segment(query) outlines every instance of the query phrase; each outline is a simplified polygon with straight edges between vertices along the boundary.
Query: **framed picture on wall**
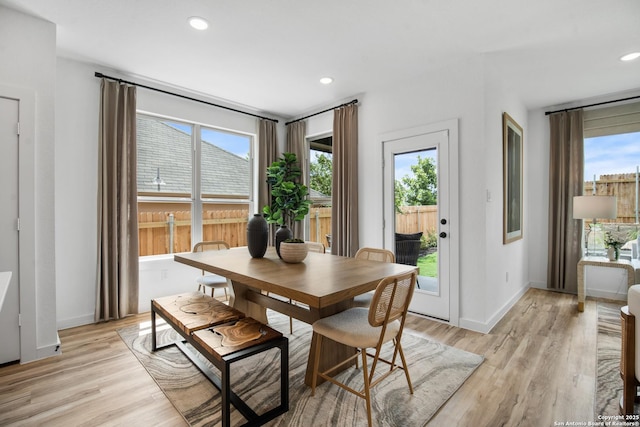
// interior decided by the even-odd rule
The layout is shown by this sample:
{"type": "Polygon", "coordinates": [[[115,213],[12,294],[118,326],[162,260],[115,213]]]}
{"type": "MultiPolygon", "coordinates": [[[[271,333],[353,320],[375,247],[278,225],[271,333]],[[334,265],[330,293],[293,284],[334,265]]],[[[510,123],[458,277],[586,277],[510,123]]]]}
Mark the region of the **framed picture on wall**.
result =
{"type": "Polygon", "coordinates": [[[523,224],[523,129],[514,119],[505,112],[503,115],[503,244],[507,244],[523,238],[523,234],[522,228],[523,224]]]}

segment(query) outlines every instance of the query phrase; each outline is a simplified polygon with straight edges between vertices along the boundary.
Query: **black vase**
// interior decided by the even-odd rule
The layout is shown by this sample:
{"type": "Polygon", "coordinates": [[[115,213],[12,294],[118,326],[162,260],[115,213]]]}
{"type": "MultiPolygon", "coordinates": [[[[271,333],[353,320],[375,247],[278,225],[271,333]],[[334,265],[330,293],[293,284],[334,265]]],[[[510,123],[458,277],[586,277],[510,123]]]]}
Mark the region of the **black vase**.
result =
{"type": "Polygon", "coordinates": [[[285,225],[283,225],[276,231],[275,235],[276,247],[276,251],[279,257],[280,257],[280,246],[281,242],[285,240],[290,239],[294,236],[291,230],[285,225]]]}
{"type": "Polygon", "coordinates": [[[262,214],[256,214],[248,221],[247,230],[247,242],[250,255],[254,258],[260,258],[264,257],[268,243],[268,224],[262,214]]]}

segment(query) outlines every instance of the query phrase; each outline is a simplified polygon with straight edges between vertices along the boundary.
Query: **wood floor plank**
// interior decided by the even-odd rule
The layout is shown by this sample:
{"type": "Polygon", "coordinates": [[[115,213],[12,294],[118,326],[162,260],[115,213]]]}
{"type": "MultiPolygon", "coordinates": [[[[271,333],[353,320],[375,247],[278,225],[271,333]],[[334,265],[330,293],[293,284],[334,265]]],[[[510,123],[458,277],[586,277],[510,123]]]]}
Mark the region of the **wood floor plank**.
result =
{"type": "MultiPolygon", "coordinates": [[[[407,332],[485,356],[484,362],[430,421],[429,426],[514,426],[553,425],[554,421],[586,421],[593,420],[596,361],[597,317],[595,300],[587,299],[584,313],[577,313],[577,296],[534,289],[530,289],[487,335],[454,327],[411,314],[407,321],[407,332]]],[[[0,368],[0,425],[95,426],[137,425],[172,426],[186,425],[183,419],[119,337],[116,330],[129,325],[141,325],[141,332],[149,329],[149,313],[117,321],[79,327],[60,331],[62,355],[23,365],[13,365],[0,368]]]]}

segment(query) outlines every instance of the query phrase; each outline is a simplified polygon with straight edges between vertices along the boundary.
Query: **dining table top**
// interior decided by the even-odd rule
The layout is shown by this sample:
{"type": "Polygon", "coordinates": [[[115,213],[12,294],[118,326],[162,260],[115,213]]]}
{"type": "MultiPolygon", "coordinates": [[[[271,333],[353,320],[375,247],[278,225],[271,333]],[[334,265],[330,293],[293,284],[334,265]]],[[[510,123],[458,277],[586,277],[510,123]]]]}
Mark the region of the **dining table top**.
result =
{"type": "Polygon", "coordinates": [[[295,300],[315,308],[323,308],[375,289],[380,280],[385,277],[417,270],[415,266],[366,260],[359,260],[354,258],[313,252],[309,252],[304,261],[292,265],[281,260],[273,247],[269,247],[263,258],[252,258],[247,247],[236,247],[229,250],[181,253],[174,255],[175,261],[217,274],[251,287],[295,300]]]}

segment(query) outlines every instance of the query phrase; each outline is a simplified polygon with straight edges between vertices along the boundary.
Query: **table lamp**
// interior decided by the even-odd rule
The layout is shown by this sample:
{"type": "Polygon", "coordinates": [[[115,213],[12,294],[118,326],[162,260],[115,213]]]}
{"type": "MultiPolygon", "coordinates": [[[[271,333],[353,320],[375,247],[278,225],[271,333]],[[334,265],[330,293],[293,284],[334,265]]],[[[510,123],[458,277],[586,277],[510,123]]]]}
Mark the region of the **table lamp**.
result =
{"type": "Polygon", "coordinates": [[[573,196],[573,219],[592,219],[592,223],[587,232],[585,238],[585,256],[589,256],[588,249],[588,238],[593,226],[595,227],[597,219],[611,219],[617,217],[617,202],[615,196],[600,196],[593,195],[589,196],[573,196]]]}

